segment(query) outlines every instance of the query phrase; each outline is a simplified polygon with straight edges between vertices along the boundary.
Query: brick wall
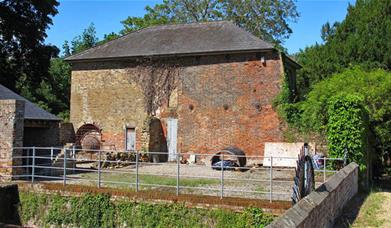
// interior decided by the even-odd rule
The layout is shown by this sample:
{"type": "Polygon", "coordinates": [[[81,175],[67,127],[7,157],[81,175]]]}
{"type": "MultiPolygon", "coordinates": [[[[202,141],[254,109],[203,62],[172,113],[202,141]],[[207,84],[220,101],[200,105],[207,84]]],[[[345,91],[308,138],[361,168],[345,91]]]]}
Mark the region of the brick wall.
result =
{"type": "MultiPolygon", "coordinates": [[[[9,160],[6,162],[0,162],[0,166],[5,166],[22,165],[22,159],[12,159],[13,156],[22,156],[22,150],[13,150],[13,147],[23,147],[24,116],[24,101],[14,100],[0,100],[0,159],[9,160]]],[[[0,168],[0,175],[2,180],[10,178],[8,177],[1,177],[3,175],[9,176],[10,175],[18,175],[24,171],[19,168],[0,168]]]]}
{"type": "Polygon", "coordinates": [[[181,150],[205,153],[223,149],[228,146],[235,146],[241,149],[248,155],[263,156],[264,142],[276,142],[282,140],[282,125],[272,105],[273,100],[279,92],[282,73],[282,66],[278,53],[263,54],[267,64],[263,64],[255,54],[239,55],[231,55],[228,62],[223,56],[201,58],[200,65],[191,66],[187,68],[183,74],[181,87],[178,98],[179,105],[178,109],[179,125],[179,142],[182,146],[181,150]]]}
{"type": "MultiPolygon", "coordinates": [[[[236,146],[243,150],[249,155],[263,155],[264,142],[277,142],[282,140],[282,124],[272,106],[272,101],[279,92],[283,69],[283,65],[280,56],[276,51],[267,53],[259,53],[223,55],[195,57],[183,57],[180,61],[182,68],[179,76],[178,87],[170,97],[170,101],[159,109],[158,116],[161,120],[164,135],[166,131],[166,121],[168,117],[178,117],[178,146],[181,152],[210,152],[230,146],[236,146]],[[260,62],[261,57],[266,59],[265,63],[260,62]]],[[[102,130],[102,136],[103,144],[107,146],[114,145],[116,149],[123,150],[125,143],[125,126],[131,126],[136,127],[136,148],[141,149],[143,145],[142,138],[143,124],[147,116],[144,110],[144,103],[142,91],[138,85],[129,79],[129,74],[138,75],[143,73],[138,70],[136,63],[130,61],[112,62],[78,63],[73,65],[71,95],[71,121],[76,129],[86,123],[95,122],[102,130]]]]}
{"type": "Polygon", "coordinates": [[[335,219],[338,218],[347,202],[355,196],[358,191],[358,165],[355,163],[351,163],[338,172],[330,178],[315,191],[301,200],[284,214],[267,227],[269,228],[292,227],[333,227],[335,219]]]}

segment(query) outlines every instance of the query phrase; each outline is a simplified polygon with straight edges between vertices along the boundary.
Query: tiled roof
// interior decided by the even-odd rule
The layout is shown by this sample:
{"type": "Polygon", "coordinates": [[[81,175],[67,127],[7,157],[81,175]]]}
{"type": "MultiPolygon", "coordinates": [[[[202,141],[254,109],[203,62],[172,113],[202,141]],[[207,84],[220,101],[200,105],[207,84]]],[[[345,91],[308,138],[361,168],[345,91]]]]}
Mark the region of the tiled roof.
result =
{"type": "Polygon", "coordinates": [[[11,99],[20,100],[24,100],[25,102],[25,110],[24,117],[25,119],[44,120],[51,120],[60,121],[61,119],[54,115],[46,111],[39,107],[35,104],[29,101],[25,98],[19,95],[7,88],[2,85],[0,85],[0,100],[11,99]]]}
{"type": "Polygon", "coordinates": [[[88,60],[105,59],[148,56],[185,55],[189,55],[209,53],[239,52],[272,49],[273,45],[262,40],[241,28],[231,22],[225,21],[220,21],[216,22],[209,22],[185,24],[179,24],[154,26],[136,31],[130,33],[121,37],[89,49],[80,53],[71,56],[65,59],[69,61],[88,60]]]}

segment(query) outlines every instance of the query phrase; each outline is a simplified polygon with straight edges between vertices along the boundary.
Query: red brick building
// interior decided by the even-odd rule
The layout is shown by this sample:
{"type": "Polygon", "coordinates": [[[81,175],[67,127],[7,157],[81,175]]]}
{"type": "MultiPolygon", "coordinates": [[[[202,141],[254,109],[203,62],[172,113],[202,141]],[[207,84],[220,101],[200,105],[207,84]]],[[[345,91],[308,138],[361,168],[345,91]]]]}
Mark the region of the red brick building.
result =
{"type": "Polygon", "coordinates": [[[286,74],[290,91],[295,92],[295,71],[299,66],[268,43],[229,22],[209,22],[189,24],[156,26],[137,31],[67,58],[72,65],[71,110],[71,121],[78,132],[76,137],[80,146],[106,149],[160,151],[174,153],[177,149],[181,152],[211,153],[229,146],[238,147],[248,155],[263,155],[264,142],[281,142],[283,125],[271,104],[280,91],[286,74]]]}

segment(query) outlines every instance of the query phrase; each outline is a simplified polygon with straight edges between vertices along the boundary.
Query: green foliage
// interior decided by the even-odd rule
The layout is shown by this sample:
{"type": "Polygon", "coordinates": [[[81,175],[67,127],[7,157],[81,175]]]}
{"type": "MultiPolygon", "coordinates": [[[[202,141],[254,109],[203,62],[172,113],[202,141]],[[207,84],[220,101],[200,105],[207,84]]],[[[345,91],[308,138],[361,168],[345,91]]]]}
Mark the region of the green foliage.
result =
{"type": "Polygon", "coordinates": [[[113,32],[112,32],[108,34],[105,34],[103,40],[97,42],[97,45],[100,45],[112,40],[116,39],[120,37],[120,35],[113,32]]]}
{"type": "Polygon", "coordinates": [[[153,25],[158,25],[172,23],[183,23],[209,21],[222,20],[230,20],[261,38],[279,45],[288,38],[292,31],[288,23],[290,21],[295,21],[299,15],[296,9],[295,0],[289,0],[268,1],[234,0],[210,0],[196,1],[174,0],[164,0],[162,4],[157,4],[153,7],[147,6],[146,9],[147,13],[142,17],[129,17],[122,22],[124,29],[120,32],[123,34],[153,25]]]}
{"type": "Polygon", "coordinates": [[[169,204],[161,204],[139,203],[128,201],[122,201],[112,202],[109,195],[98,194],[98,195],[87,194],[81,197],[71,197],[56,195],[54,196],[31,193],[21,193],[21,213],[23,217],[23,222],[26,223],[30,220],[41,226],[59,226],[96,227],[228,227],[263,227],[272,222],[273,216],[263,213],[262,209],[254,208],[249,208],[240,213],[221,209],[211,210],[195,208],[189,208],[182,204],[173,203],[169,204]]]}
{"type": "Polygon", "coordinates": [[[76,54],[83,51],[95,46],[98,42],[98,39],[96,35],[96,31],[95,27],[93,23],[91,23],[83,32],[82,34],[77,36],[71,41],[71,45],[69,47],[68,41],[65,41],[64,46],[63,44],[64,49],[64,53],[65,57],[72,54],[76,54]]]}
{"type": "Polygon", "coordinates": [[[314,86],[313,90],[308,95],[308,99],[295,105],[301,113],[302,112],[299,125],[304,129],[313,130],[326,133],[329,117],[328,115],[329,103],[332,97],[339,95],[344,96],[357,94],[364,98],[363,100],[365,108],[368,112],[369,118],[370,130],[377,140],[372,146],[376,147],[380,152],[390,151],[391,147],[391,94],[391,74],[383,70],[375,70],[368,72],[356,67],[345,71],[321,82],[314,86]]]}
{"type": "Polygon", "coordinates": [[[321,45],[317,44],[300,51],[296,56],[297,61],[304,67],[298,74],[298,86],[303,98],[310,91],[312,86],[318,82],[336,73],[342,72],[344,69],[353,65],[360,65],[366,69],[373,69],[381,67],[387,70],[391,70],[391,42],[388,40],[391,35],[391,0],[357,0],[355,4],[348,7],[348,12],[346,18],[340,23],[336,23],[332,26],[327,22],[322,28],[322,37],[326,42],[321,45]]]}
{"type": "Polygon", "coordinates": [[[19,215],[20,214],[21,215],[22,223],[25,224],[29,221],[37,221],[37,219],[42,218],[45,212],[45,208],[42,207],[42,205],[46,205],[48,198],[44,195],[32,194],[24,192],[20,192],[20,198],[21,206],[19,215]]]}
{"type": "Polygon", "coordinates": [[[327,135],[329,154],[332,157],[343,158],[346,149],[348,162],[352,162],[353,161],[360,165],[360,170],[363,171],[366,169],[367,160],[366,162],[367,146],[368,128],[367,118],[363,103],[363,96],[355,95],[347,94],[349,95],[340,95],[331,97],[328,104],[328,116],[327,135]]]}
{"type": "Polygon", "coordinates": [[[23,78],[24,80],[23,85],[32,89],[31,93],[34,97],[34,90],[40,83],[46,79],[48,66],[49,68],[50,59],[58,54],[58,50],[55,46],[47,45],[43,42],[47,35],[46,33],[47,29],[52,23],[52,17],[58,13],[56,7],[60,4],[54,0],[42,1],[20,0],[4,0],[0,2],[0,84],[1,84],[19,93],[22,89],[15,86],[23,78]]]}

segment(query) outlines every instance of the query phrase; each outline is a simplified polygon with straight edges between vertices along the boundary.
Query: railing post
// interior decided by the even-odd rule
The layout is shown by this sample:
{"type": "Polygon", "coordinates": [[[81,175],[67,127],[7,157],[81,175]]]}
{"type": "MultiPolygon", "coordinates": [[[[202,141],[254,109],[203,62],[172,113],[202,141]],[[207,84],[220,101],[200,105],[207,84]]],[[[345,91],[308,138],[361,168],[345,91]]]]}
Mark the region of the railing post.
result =
{"type": "Polygon", "coordinates": [[[136,192],[140,191],[139,190],[139,154],[136,150],[136,192]]]}
{"type": "Polygon", "coordinates": [[[324,178],[323,183],[327,182],[326,181],[326,161],[327,161],[326,157],[322,158],[324,159],[324,163],[323,166],[324,164],[323,171],[323,180],[324,178]]]}
{"type": "Polygon", "coordinates": [[[73,145],[72,148],[72,156],[71,156],[74,160],[75,158],[75,145],[73,145]]]}
{"type": "Polygon", "coordinates": [[[51,161],[53,161],[53,147],[51,147],[51,161]]]}
{"type": "Polygon", "coordinates": [[[35,157],[36,151],[34,146],[32,149],[32,176],[31,181],[32,179],[32,184],[34,184],[35,174],[35,157]]]}
{"type": "Polygon", "coordinates": [[[101,186],[101,152],[99,149],[98,156],[98,188],[102,187],[101,186]]]}
{"type": "Polygon", "coordinates": [[[26,149],[27,152],[26,161],[27,164],[25,165],[27,165],[26,170],[26,172],[27,176],[30,172],[30,149],[26,149]]]}
{"type": "Polygon", "coordinates": [[[176,185],[176,194],[178,197],[179,193],[179,184],[180,178],[179,180],[180,170],[180,156],[177,152],[177,170],[176,185]]]}
{"type": "Polygon", "coordinates": [[[64,151],[63,166],[63,185],[66,186],[66,169],[67,157],[66,159],[67,154],[67,150],[65,147],[64,151]]]}
{"type": "Polygon", "coordinates": [[[221,185],[220,198],[222,199],[224,196],[224,164],[223,166],[224,160],[224,153],[222,153],[221,166],[221,185]]]}
{"type": "Polygon", "coordinates": [[[271,155],[270,160],[270,178],[269,176],[270,182],[270,196],[269,201],[272,202],[273,194],[272,196],[273,186],[273,182],[272,184],[273,176],[273,158],[271,155]]]}

